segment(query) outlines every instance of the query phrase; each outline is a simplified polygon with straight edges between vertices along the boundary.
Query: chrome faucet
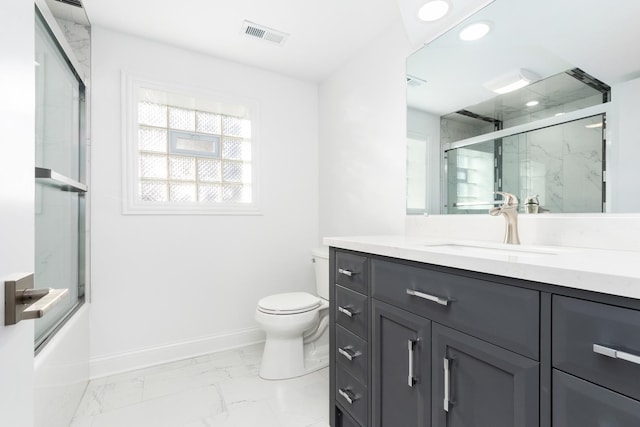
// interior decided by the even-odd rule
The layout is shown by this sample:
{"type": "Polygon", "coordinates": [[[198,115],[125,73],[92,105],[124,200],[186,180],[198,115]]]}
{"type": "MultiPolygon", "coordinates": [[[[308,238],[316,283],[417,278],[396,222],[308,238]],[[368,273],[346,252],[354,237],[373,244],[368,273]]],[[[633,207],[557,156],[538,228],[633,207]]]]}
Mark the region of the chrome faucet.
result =
{"type": "Polygon", "coordinates": [[[518,208],[518,200],[516,196],[512,194],[504,192],[497,192],[494,194],[500,194],[503,198],[503,202],[501,206],[490,209],[489,214],[493,216],[504,215],[506,223],[506,228],[505,232],[504,243],[511,244],[520,244],[517,222],[518,208]]]}

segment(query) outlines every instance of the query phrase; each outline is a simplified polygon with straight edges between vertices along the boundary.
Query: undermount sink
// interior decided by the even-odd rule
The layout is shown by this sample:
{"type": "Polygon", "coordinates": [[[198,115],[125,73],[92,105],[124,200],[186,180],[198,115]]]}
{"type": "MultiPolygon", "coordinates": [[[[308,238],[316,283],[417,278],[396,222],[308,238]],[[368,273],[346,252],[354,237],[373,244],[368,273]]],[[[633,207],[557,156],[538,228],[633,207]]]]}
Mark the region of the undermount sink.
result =
{"type": "Polygon", "coordinates": [[[428,250],[432,250],[443,253],[462,255],[495,255],[515,257],[528,257],[551,256],[558,255],[559,251],[554,248],[500,244],[464,243],[437,243],[433,244],[425,244],[424,247],[428,250]]]}

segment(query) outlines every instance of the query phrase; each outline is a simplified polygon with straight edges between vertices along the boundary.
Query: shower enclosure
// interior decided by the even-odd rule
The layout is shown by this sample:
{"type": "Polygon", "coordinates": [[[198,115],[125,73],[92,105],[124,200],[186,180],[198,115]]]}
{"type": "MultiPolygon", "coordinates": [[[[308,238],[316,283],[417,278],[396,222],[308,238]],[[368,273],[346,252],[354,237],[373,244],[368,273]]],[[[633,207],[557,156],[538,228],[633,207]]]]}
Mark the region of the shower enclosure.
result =
{"type": "Polygon", "coordinates": [[[35,158],[35,288],[67,288],[69,296],[49,313],[35,322],[35,348],[37,352],[73,314],[84,302],[85,289],[86,239],[86,150],[87,140],[86,123],[85,84],[74,65],[74,61],[58,41],[43,15],[36,9],[35,42],[36,89],[35,158]]]}

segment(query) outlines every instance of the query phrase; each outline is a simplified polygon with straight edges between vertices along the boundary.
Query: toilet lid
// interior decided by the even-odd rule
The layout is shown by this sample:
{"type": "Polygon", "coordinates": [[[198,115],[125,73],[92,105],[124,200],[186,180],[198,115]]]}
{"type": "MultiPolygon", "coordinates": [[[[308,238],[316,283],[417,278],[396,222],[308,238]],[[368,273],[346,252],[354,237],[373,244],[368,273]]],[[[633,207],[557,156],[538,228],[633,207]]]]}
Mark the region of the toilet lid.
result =
{"type": "Polygon", "coordinates": [[[320,306],[321,301],[320,298],[305,292],[294,292],[290,293],[284,293],[272,295],[261,299],[258,303],[258,310],[268,313],[281,314],[293,314],[300,313],[312,310],[320,306]]]}

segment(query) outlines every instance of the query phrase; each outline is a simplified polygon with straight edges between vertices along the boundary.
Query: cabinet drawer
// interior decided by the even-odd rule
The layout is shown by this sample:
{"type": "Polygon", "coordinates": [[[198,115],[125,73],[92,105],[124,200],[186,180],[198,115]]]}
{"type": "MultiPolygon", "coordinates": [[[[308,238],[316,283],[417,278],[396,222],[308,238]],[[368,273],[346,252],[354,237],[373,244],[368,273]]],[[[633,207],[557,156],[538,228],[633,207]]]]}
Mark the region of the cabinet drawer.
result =
{"type": "Polygon", "coordinates": [[[348,413],[339,406],[337,406],[336,411],[336,420],[335,427],[361,427],[348,413]]]}
{"type": "Polygon", "coordinates": [[[336,283],[343,286],[364,294],[368,295],[369,291],[368,280],[368,261],[366,257],[340,251],[336,251],[335,273],[336,283]]]}
{"type": "Polygon", "coordinates": [[[367,342],[363,340],[354,334],[339,326],[335,326],[336,334],[336,361],[340,364],[363,384],[368,385],[368,374],[369,368],[368,361],[369,359],[367,342]]]}
{"type": "Polygon", "coordinates": [[[553,366],[559,369],[629,396],[640,401],[640,311],[566,297],[554,296],[552,314],[553,366]]]}
{"type": "Polygon", "coordinates": [[[614,426],[640,426],[640,402],[604,388],[554,369],[553,374],[553,427],[591,427],[614,426]]]}
{"type": "Polygon", "coordinates": [[[368,418],[368,398],[367,387],[361,383],[344,369],[341,365],[336,365],[336,399],[347,412],[362,426],[367,426],[368,418]]]}
{"type": "Polygon", "coordinates": [[[423,268],[414,267],[380,260],[372,260],[372,297],[385,301],[417,314],[537,360],[539,356],[539,310],[540,300],[539,293],[535,291],[423,268]]]}
{"type": "Polygon", "coordinates": [[[368,308],[368,297],[340,286],[336,286],[335,299],[335,317],[337,323],[360,337],[366,340],[368,339],[368,321],[369,317],[368,308]]]}

